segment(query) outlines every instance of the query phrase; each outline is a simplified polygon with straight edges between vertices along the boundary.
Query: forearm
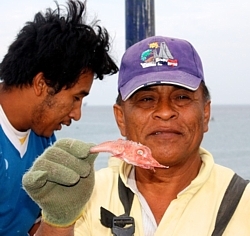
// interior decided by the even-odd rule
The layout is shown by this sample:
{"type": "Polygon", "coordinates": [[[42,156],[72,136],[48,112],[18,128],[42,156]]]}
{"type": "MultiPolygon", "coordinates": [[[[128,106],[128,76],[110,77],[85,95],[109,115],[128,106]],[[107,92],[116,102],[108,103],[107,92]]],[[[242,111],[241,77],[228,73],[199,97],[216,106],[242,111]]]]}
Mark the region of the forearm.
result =
{"type": "Polygon", "coordinates": [[[46,223],[42,221],[39,228],[38,229],[35,235],[36,236],[69,236],[74,236],[74,225],[67,227],[64,228],[56,227],[49,225],[46,223]]]}

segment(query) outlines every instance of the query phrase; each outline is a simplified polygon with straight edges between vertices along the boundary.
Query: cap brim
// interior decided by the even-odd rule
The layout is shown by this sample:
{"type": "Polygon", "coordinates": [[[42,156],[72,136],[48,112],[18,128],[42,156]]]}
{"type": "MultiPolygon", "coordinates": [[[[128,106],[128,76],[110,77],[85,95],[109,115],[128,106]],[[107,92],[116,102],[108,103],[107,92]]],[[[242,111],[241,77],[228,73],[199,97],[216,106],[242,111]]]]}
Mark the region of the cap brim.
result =
{"type": "Polygon", "coordinates": [[[183,87],[193,91],[197,90],[199,86],[202,79],[185,72],[176,70],[174,71],[167,71],[155,72],[149,73],[134,77],[133,79],[129,80],[126,84],[121,87],[120,86],[120,91],[122,98],[124,101],[126,100],[134,93],[139,89],[146,86],[165,84],[175,85],[183,87]]]}

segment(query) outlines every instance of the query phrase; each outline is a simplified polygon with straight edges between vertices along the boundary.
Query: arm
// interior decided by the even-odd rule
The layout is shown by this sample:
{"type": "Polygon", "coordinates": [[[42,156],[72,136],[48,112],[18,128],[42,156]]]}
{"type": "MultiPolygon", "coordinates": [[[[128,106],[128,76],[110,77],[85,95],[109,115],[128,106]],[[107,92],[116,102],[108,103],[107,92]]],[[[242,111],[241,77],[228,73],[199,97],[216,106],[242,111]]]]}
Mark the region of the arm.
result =
{"type": "Polygon", "coordinates": [[[40,223],[40,221],[36,223],[35,223],[29,231],[29,233],[28,231],[29,236],[34,236],[35,233],[39,227],[40,223]]]}
{"type": "Polygon", "coordinates": [[[34,236],[67,236],[74,236],[74,225],[73,225],[66,227],[60,228],[52,226],[42,221],[39,228],[34,236]]]}

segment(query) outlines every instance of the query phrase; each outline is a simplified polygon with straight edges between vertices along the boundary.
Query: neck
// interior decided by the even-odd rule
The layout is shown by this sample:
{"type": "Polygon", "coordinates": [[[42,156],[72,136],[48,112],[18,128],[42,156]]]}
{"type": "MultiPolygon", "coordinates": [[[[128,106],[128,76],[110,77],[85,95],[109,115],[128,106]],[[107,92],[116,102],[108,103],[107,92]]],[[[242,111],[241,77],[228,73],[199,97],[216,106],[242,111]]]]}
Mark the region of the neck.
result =
{"type": "Polygon", "coordinates": [[[137,184],[145,187],[150,186],[155,188],[159,187],[160,188],[164,187],[165,188],[172,188],[174,192],[179,192],[189,185],[194,178],[198,175],[202,162],[199,154],[193,158],[189,158],[188,161],[183,164],[175,165],[171,166],[167,169],[159,168],[155,168],[155,172],[151,170],[148,170],[137,167],[135,167],[136,172],[136,180],[137,184]]]}
{"type": "Polygon", "coordinates": [[[1,87],[0,92],[0,103],[3,109],[5,114],[10,122],[14,128],[20,131],[25,131],[29,129],[29,120],[31,116],[31,108],[32,102],[30,101],[34,101],[34,99],[30,97],[30,94],[29,89],[26,89],[12,88],[8,90],[3,90],[1,87]]]}
{"type": "Polygon", "coordinates": [[[158,169],[154,172],[150,170],[147,170],[137,167],[136,166],[135,175],[137,187],[140,192],[146,200],[156,220],[157,224],[159,224],[164,214],[172,200],[176,199],[178,194],[179,193],[188,186],[191,182],[198,174],[202,163],[201,159],[198,155],[197,157],[187,164],[180,166],[179,165],[173,166],[168,169],[158,169]],[[155,203],[157,198],[157,205],[155,203]]]}

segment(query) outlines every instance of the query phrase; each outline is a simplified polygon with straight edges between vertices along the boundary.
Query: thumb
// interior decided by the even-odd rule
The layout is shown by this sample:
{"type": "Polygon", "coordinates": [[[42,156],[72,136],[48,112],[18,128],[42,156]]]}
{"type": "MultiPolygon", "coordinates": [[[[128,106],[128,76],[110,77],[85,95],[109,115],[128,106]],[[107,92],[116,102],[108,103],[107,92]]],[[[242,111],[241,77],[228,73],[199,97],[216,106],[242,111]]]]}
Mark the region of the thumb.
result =
{"type": "Polygon", "coordinates": [[[23,176],[22,181],[22,183],[25,189],[30,190],[39,189],[43,187],[46,184],[47,180],[47,173],[46,171],[42,171],[39,170],[31,172],[30,171],[25,173],[23,176]]]}
{"type": "Polygon", "coordinates": [[[86,143],[82,141],[76,139],[68,138],[62,138],[64,139],[60,139],[56,142],[55,142],[54,146],[58,147],[69,153],[74,156],[81,159],[85,159],[90,153],[90,148],[96,144],[92,143],[86,143]]]}

